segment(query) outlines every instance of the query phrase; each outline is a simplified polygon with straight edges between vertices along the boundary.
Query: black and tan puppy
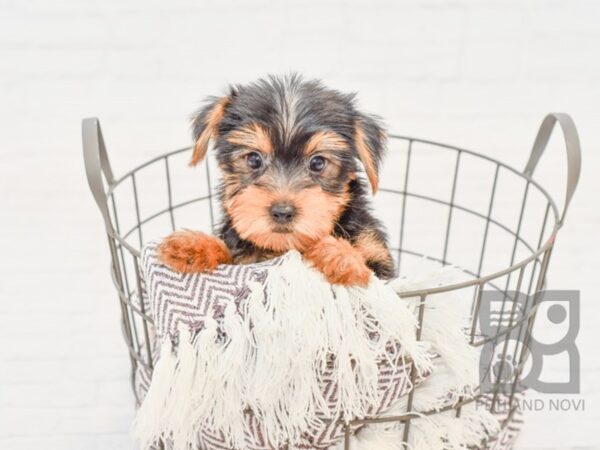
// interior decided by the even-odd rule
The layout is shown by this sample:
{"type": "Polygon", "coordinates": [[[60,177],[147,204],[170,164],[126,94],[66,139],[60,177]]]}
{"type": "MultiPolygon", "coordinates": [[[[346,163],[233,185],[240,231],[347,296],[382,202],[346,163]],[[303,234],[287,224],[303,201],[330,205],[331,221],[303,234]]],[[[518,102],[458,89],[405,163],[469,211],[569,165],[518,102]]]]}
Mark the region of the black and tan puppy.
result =
{"type": "Polygon", "coordinates": [[[368,203],[366,183],[357,176],[361,163],[374,193],[378,187],[378,170],[385,147],[385,133],[377,119],[356,110],[353,96],[326,88],[319,81],[303,81],[298,75],[281,78],[271,77],[247,85],[231,87],[228,95],[213,99],[193,118],[193,135],[195,142],[191,164],[195,165],[202,161],[212,140],[223,179],[220,194],[225,219],[217,237],[193,231],[177,232],[168,237],[159,248],[162,261],[177,271],[186,272],[210,271],[222,263],[251,263],[271,258],[295,248],[331,282],[347,285],[366,285],[372,270],[379,278],[389,278],[394,274],[393,263],[380,222],[372,216],[368,203]]]}

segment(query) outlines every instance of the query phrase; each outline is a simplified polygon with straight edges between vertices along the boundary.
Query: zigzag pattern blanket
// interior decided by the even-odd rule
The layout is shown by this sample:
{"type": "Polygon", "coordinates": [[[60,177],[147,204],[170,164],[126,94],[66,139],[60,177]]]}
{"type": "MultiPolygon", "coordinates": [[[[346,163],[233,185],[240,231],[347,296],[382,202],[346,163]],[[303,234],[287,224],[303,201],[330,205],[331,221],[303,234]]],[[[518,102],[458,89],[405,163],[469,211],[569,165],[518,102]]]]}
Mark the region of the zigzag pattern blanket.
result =
{"type": "MultiPolygon", "coordinates": [[[[303,264],[299,254],[293,252],[264,263],[239,266],[221,266],[212,274],[178,274],[158,263],[155,242],[143,249],[142,266],[145,293],[156,327],[154,341],[156,363],[153,375],[141,371],[136,378],[140,397],[144,399],[133,427],[144,449],[162,440],[171,448],[196,448],[204,450],[238,449],[265,450],[284,448],[333,448],[340,445],[343,435],[343,421],[406,411],[406,393],[422,383],[425,393],[415,405],[425,411],[473,394],[472,389],[477,383],[477,362],[458,325],[454,332],[444,333],[423,331],[423,341],[416,341],[415,302],[400,302],[391,287],[373,277],[367,289],[332,286],[326,283],[320,274],[303,264]],[[448,345],[458,349],[448,352],[448,345]],[[411,383],[411,370],[416,381],[411,383]]],[[[501,417],[494,417],[481,408],[467,409],[462,420],[442,425],[431,419],[412,420],[411,448],[431,448],[433,438],[449,449],[488,441],[488,448],[509,449],[519,427],[508,427],[498,435],[501,417]],[[444,426],[462,430],[445,430],[444,426]]],[[[371,426],[357,431],[351,449],[397,449],[402,424],[380,428],[371,426]]],[[[428,315],[448,321],[448,312],[438,305],[428,315]]]]}

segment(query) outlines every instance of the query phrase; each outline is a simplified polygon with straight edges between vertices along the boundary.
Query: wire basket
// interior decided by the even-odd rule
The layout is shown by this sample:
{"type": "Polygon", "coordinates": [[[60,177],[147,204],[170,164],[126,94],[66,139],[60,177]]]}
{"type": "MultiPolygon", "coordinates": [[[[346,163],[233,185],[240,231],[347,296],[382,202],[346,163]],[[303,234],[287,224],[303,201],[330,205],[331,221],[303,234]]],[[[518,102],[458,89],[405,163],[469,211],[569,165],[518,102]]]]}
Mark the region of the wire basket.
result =
{"type": "MultiPolygon", "coordinates": [[[[404,275],[426,264],[459,267],[465,280],[400,294],[400,298],[417,297],[421,299],[418,313],[419,331],[426,319],[425,306],[429,298],[452,291],[458,293],[470,318],[470,344],[478,347],[489,346],[501,365],[510,358],[512,369],[509,378],[495,379],[475,396],[452,406],[458,416],[466,403],[483,399],[491,412],[498,409],[501,401],[506,412],[502,427],[506,428],[519,405],[515,399],[529,354],[528,349],[554,243],[577,185],[580,171],[580,147],[576,128],[568,114],[548,114],[542,123],[525,169],[520,171],[491,158],[465,149],[411,137],[390,136],[388,159],[382,171],[380,192],[374,197],[376,214],[385,222],[399,275],[404,275]],[[567,185],[564,206],[560,213],[550,195],[532,177],[556,123],[562,128],[567,152],[567,185]],[[485,291],[501,293],[496,311],[498,326],[491,332],[483,333],[478,320],[485,291]],[[518,292],[525,294],[525,302],[517,302],[518,292]]],[[[140,251],[144,243],[182,227],[212,232],[219,220],[219,208],[214,193],[215,161],[207,161],[204,171],[192,171],[185,167],[191,148],[182,148],[157,157],[117,178],[113,175],[98,120],[92,118],[83,120],[83,144],[85,167],[89,185],[103,218],[111,256],[111,272],[122,314],[122,327],[132,366],[131,378],[138,405],[140,400],[136,388],[141,368],[150,375],[153,368],[153,324],[143,297],[143,281],[140,275],[140,251]]],[[[404,440],[408,442],[411,421],[416,415],[412,409],[414,390],[408,396],[406,412],[400,416],[365,419],[345,424],[345,448],[350,449],[350,435],[356,426],[371,422],[404,422],[404,440]]],[[[491,358],[480,367],[481,374],[491,374],[495,360],[491,358]]],[[[480,448],[486,448],[489,443],[482,442],[480,448]]]]}

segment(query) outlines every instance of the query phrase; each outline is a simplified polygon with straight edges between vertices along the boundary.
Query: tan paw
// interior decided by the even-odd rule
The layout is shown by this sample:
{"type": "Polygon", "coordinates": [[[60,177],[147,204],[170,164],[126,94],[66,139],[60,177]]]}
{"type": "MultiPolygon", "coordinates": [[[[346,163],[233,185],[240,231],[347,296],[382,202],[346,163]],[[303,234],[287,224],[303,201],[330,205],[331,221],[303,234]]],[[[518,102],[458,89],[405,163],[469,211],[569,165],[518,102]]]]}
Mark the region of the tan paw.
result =
{"type": "Polygon", "coordinates": [[[371,275],[371,270],[367,267],[363,256],[344,239],[328,236],[315,244],[315,245],[304,253],[304,258],[308,261],[323,274],[330,283],[348,286],[367,286],[371,275]]]}
{"type": "Polygon", "coordinates": [[[231,263],[231,255],[226,245],[221,239],[201,232],[187,231],[180,231],[172,234],[165,239],[160,245],[158,249],[160,261],[175,271],[186,273],[201,272],[212,272],[219,264],[231,263]]]}

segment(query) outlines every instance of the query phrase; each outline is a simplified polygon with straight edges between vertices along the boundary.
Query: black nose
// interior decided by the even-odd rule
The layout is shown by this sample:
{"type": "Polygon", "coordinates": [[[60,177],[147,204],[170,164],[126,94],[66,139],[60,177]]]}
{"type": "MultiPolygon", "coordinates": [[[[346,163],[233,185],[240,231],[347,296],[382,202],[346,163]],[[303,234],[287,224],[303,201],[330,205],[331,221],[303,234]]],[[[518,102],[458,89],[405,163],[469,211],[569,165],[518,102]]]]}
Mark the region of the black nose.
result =
{"type": "Polygon", "coordinates": [[[274,221],[280,224],[285,224],[289,223],[293,219],[296,214],[296,208],[292,204],[288,203],[274,203],[270,209],[270,213],[274,221]]]}

